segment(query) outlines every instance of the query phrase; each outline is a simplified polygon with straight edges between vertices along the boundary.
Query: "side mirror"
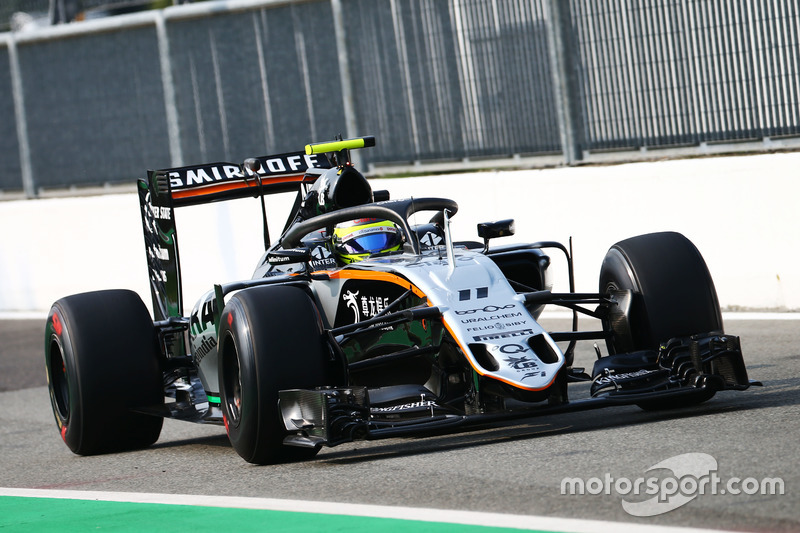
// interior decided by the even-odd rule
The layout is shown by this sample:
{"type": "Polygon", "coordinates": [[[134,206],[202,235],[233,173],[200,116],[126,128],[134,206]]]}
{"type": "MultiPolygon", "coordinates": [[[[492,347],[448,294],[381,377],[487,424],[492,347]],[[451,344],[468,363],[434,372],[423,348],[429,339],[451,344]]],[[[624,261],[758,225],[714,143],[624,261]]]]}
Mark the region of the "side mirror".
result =
{"type": "Polygon", "coordinates": [[[506,219],[498,221],[481,223],[477,225],[478,236],[484,240],[484,247],[483,252],[486,253],[489,248],[489,240],[494,238],[514,235],[515,231],[515,223],[513,219],[506,219]]]}
{"type": "Polygon", "coordinates": [[[379,202],[386,201],[390,200],[390,192],[387,190],[379,190],[377,191],[373,191],[373,201],[375,202],[379,202]]]}
{"type": "Polygon", "coordinates": [[[258,174],[262,167],[260,161],[254,158],[249,158],[244,161],[243,167],[248,171],[250,175],[258,174]]]}
{"type": "Polygon", "coordinates": [[[477,225],[478,236],[486,240],[501,237],[510,236],[515,234],[515,221],[511,219],[481,223],[477,225]]]}

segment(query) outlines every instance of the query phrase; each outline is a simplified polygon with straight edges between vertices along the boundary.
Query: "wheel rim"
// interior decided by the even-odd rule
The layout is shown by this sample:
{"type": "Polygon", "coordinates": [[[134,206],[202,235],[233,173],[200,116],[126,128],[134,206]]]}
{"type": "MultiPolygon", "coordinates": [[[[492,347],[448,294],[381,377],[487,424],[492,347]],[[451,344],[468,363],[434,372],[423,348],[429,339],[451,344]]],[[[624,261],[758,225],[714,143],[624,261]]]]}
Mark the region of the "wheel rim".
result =
{"type": "Polygon", "coordinates": [[[49,370],[52,394],[54,405],[59,416],[65,423],[69,418],[70,409],[69,400],[69,385],[67,377],[67,371],[61,347],[59,343],[54,339],[51,344],[49,370]]]}
{"type": "Polygon", "coordinates": [[[223,378],[224,400],[229,418],[228,423],[237,427],[241,418],[242,395],[241,374],[238,359],[238,355],[233,342],[229,339],[227,343],[223,358],[223,378]]]}

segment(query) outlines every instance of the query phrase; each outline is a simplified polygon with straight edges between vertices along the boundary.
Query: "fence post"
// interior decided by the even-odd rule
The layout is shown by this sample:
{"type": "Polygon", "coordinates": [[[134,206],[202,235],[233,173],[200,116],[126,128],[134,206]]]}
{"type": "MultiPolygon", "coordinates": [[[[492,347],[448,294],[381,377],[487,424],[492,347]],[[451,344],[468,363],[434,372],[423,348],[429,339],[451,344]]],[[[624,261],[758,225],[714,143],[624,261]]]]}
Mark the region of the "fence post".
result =
{"type": "Polygon", "coordinates": [[[13,33],[8,33],[8,48],[11,80],[19,151],[21,176],[22,185],[24,193],[27,198],[34,198],[38,196],[34,182],[30,147],[25,109],[24,94],[16,40],[13,33]]]}
{"type": "Polygon", "coordinates": [[[170,153],[171,166],[176,167],[184,165],[183,159],[175,90],[172,74],[169,42],[163,10],[156,10],[155,18],[163,92],[170,153]]]}
{"type": "MultiPolygon", "coordinates": [[[[359,135],[356,117],[351,74],[350,75],[348,53],[346,45],[345,24],[341,0],[331,0],[331,4],[339,70],[345,121],[345,134],[348,139],[359,135]]],[[[350,153],[352,163],[357,169],[361,167],[362,159],[359,151],[355,150],[350,153]]]]}
{"type": "Polygon", "coordinates": [[[574,63],[576,56],[574,52],[574,35],[571,29],[571,17],[570,0],[545,0],[548,42],[554,90],[556,98],[556,110],[565,165],[572,165],[583,158],[583,141],[585,137],[579,111],[580,107],[577,67],[574,63]]]}

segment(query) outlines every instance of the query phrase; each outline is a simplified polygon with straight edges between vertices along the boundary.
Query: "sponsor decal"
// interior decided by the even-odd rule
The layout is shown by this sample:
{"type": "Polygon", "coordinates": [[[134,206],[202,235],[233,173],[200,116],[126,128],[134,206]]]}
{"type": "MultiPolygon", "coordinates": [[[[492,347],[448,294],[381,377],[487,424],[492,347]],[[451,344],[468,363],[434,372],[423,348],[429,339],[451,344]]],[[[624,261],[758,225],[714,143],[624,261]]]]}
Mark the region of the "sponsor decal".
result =
{"type": "Polygon", "coordinates": [[[436,406],[435,402],[431,400],[424,400],[422,401],[412,402],[403,404],[386,407],[372,407],[369,411],[376,413],[394,412],[422,408],[432,408],[436,406]]]}
{"type": "MultiPolygon", "coordinates": [[[[168,169],[167,173],[172,191],[219,183],[243,180],[245,177],[239,166],[228,163],[215,163],[201,166],[173,169],[168,169]]],[[[265,158],[258,158],[262,165],[259,175],[268,177],[273,174],[297,174],[304,173],[308,168],[320,166],[316,155],[307,155],[299,153],[294,153],[265,158]]]]}
{"type": "Polygon", "coordinates": [[[317,196],[318,204],[320,208],[324,209],[326,201],[327,195],[327,190],[329,186],[327,175],[323,174],[324,175],[320,176],[315,184],[318,190],[317,196]]]}
{"type": "Polygon", "coordinates": [[[352,279],[345,282],[340,290],[334,323],[336,327],[352,324],[373,318],[387,309],[389,305],[406,292],[405,288],[395,284],[382,281],[352,279]]]}
{"type": "MultiPolygon", "coordinates": [[[[167,272],[164,270],[153,269],[151,272],[151,280],[157,285],[163,284],[168,282],[167,272]]],[[[161,289],[159,292],[163,293],[167,289],[161,289]]]]}
{"type": "Polygon", "coordinates": [[[460,310],[456,311],[456,315],[470,315],[476,313],[482,312],[487,313],[493,313],[502,310],[511,309],[516,307],[516,305],[512,303],[502,306],[489,305],[483,308],[464,310],[460,310]]]}
{"type": "Polygon", "coordinates": [[[174,190],[200,185],[208,184],[216,182],[234,179],[241,179],[245,177],[237,165],[220,164],[222,165],[211,165],[181,170],[175,170],[168,173],[171,187],[174,190]]]}
{"type": "Polygon", "coordinates": [[[611,374],[600,377],[594,380],[595,384],[603,385],[634,378],[638,378],[661,372],[657,370],[650,370],[642,369],[637,371],[618,374],[611,374]]]}
{"type": "Polygon", "coordinates": [[[359,296],[359,291],[353,292],[349,290],[342,295],[342,297],[347,306],[353,313],[355,323],[366,319],[371,318],[382,312],[389,304],[389,298],[385,297],[370,295],[363,295],[359,296]]]}
{"type": "MultiPolygon", "coordinates": [[[[154,205],[152,201],[160,201],[164,199],[154,194],[140,181],[139,194],[140,210],[142,217],[148,273],[155,306],[154,311],[155,320],[161,320],[171,316],[182,316],[179,274],[177,268],[176,231],[171,207],[162,205],[154,205]]],[[[158,187],[153,182],[152,187],[158,187]]]]}
{"type": "Polygon", "coordinates": [[[201,342],[195,350],[194,355],[196,363],[199,365],[205,356],[217,347],[217,341],[212,337],[207,337],[203,336],[201,342]]]}
{"type": "Polygon", "coordinates": [[[360,322],[360,316],[358,308],[358,297],[359,291],[354,292],[348,291],[343,294],[343,299],[349,309],[353,312],[354,316],[354,322],[360,322]]]}
{"type": "Polygon", "coordinates": [[[511,356],[503,360],[513,369],[519,371],[526,371],[533,368],[538,368],[537,363],[526,356],[516,357],[511,356]]]}
{"type": "Polygon", "coordinates": [[[495,330],[500,331],[504,330],[509,327],[513,327],[524,326],[526,323],[526,321],[517,321],[515,322],[511,322],[503,323],[499,322],[494,324],[483,325],[466,328],[466,331],[478,331],[495,330]]]}
{"type": "Polygon", "coordinates": [[[360,228],[357,226],[353,226],[351,230],[344,229],[339,237],[343,241],[352,238],[356,238],[368,235],[379,233],[397,232],[397,230],[393,230],[386,226],[373,226],[364,228],[360,228]]]}
{"type": "Polygon", "coordinates": [[[159,220],[172,220],[172,209],[166,206],[158,206],[150,204],[149,208],[153,217],[159,220]]]}
{"type": "Polygon", "coordinates": [[[312,260],[310,263],[312,270],[327,270],[335,268],[337,267],[336,259],[326,246],[322,245],[317,245],[311,252],[312,260]]]}
{"type": "MultiPolygon", "coordinates": [[[[503,361],[512,369],[519,373],[525,372],[525,375],[518,379],[522,381],[527,378],[540,376],[545,377],[546,372],[538,370],[539,366],[536,361],[531,359],[527,356],[514,357],[510,356],[503,361]]],[[[507,344],[499,347],[495,347],[492,349],[499,349],[500,352],[506,354],[513,354],[520,353],[530,350],[525,346],[517,344],[507,344]]]]}
{"type": "Polygon", "coordinates": [[[296,261],[295,257],[280,255],[270,254],[267,259],[269,264],[273,265],[291,263],[296,261]]]}
{"type": "Polygon", "coordinates": [[[168,261],[170,260],[169,249],[167,248],[159,247],[155,250],[154,251],[154,255],[160,260],[164,261],[168,261]]]}
{"type": "Polygon", "coordinates": [[[424,236],[419,240],[423,245],[431,247],[432,246],[436,246],[442,243],[443,241],[442,237],[432,232],[426,232],[424,236]]]}
{"type": "Polygon", "coordinates": [[[208,328],[209,326],[214,324],[214,318],[216,310],[216,299],[212,298],[207,300],[193,312],[190,318],[190,333],[192,337],[195,337],[208,328]]]}
{"type": "Polygon", "coordinates": [[[311,252],[312,257],[313,257],[317,260],[323,260],[328,258],[332,256],[331,252],[323,245],[317,245],[311,252]]]}
{"type": "Polygon", "coordinates": [[[506,354],[512,354],[526,352],[529,348],[523,345],[517,344],[506,344],[498,347],[496,346],[492,349],[498,349],[501,353],[506,354]]]}
{"type": "MultiPolygon", "coordinates": [[[[448,266],[449,264],[448,259],[441,257],[426,257],[405,265],[408,268],[428,267],[439,266],[448,266]]],[[[460,256],[455,258],[457,262],[463,262],[465,263],[473,260],[469,257],[460,256]]]]}
{"type": "Polygon", "coordinates": [[[527,329],[501,332],[497,333],[491,333],[482,335],[478,335],[473,337],[474,341],[484,341],[515,337],[526,336],[530,336],[534,334],[533,330],[529,328],[527,329]]]}
{"type": "MultiPolygon", "coordinates": [[[[461,323],[465,324],[487,322],[492,322],[505,319],[510,319],[517,318],[522,316],[522,312],[517,312],[515,313],[509,313],[496,315],[492,315],[487,317],[477,317],[471,318],[461,319],[461,323]]],[[[523,319],[522,323],[526,322],[523,319]]]]}

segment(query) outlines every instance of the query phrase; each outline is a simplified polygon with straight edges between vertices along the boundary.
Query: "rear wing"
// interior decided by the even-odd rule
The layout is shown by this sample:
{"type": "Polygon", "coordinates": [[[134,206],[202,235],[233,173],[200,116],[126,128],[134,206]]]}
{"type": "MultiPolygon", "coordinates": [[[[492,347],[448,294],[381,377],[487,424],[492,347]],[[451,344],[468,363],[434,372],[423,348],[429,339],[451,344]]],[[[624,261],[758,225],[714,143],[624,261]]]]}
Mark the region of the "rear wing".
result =
{"type": "Polygon", "coordinates": [[[159,170],[148,170],[146,179],[138,180],[138,189],[154,315],[156,322],[183,316],[182,290],[178,244],[174,212],[175,208],[240,198],[255,197],[283,192],[301,191],[302,183],[312,183],[320,174],[314,172],[308,173],[309,169],[315,168],[324,169],[331,168],[331,164],[324,155],[294,152],[256,158],[261,167],[257,174],[245,169],[240,165],[224,162],[159,170]]]}
{"type": "Polygon", "coordinates": [[[241,165],[223,162],[154,171],[148,171],[148,182],[158,184],[158,190],[166,192],[171,203],[175,207],[204,204],[210,202],[285,192],[298,189],[298,185],[304,181],[306,171],[310,168],[331,168],[327,159],[316,154],[306,155],[303,151],[255,158],[260,164],[261,169],[256,176],[247,177],[241,165]]]}

